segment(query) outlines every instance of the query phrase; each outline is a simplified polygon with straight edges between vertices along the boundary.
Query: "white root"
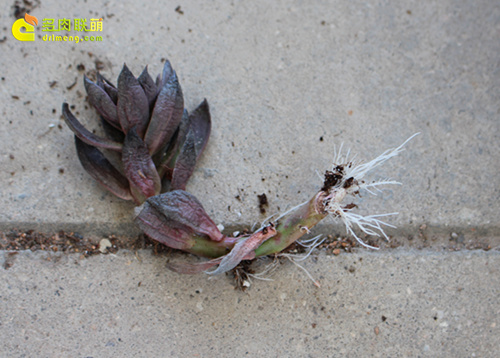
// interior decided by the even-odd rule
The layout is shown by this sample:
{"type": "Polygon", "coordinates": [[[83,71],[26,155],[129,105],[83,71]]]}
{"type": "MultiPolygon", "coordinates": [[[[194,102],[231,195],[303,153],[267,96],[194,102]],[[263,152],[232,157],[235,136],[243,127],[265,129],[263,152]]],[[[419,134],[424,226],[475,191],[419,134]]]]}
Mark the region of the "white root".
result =
{"type": "Polygon", "coordinates": [[[349,151],[343,156],[341,146],[338,152],[335,150],[333,170],[340,167],[344,170],[340,173],[342,177],[335,185],[330,188],[328,194],[323,201],[326,210],[332,218],[340,218],[345,225],[347,233],[352,235],[362,246],[373,249],[379,248],[364,243],[356,234],[353,228],[357,226],[364,234],[381,237],[382,235],[387,241],[389,239],[385,232],[383,227],[396,227],[379,219],[379,218],[398,214],[392,213],[364,216],[353,213],[351,209],[341,206],[347,195],[355,196],[361,190],[365,190],[372,195],[376,195],[375,191],[381,192],[380,186],[385,185],[401,185],[401,183],[388,179],[367,183],[363,180],[366,174],[402,152],[405,144],[420,133],[416,133],[399,146],[395,148],[387,150],[374,159],[366,163],[357,164],[354,159],[349,160],[349,151]]]}

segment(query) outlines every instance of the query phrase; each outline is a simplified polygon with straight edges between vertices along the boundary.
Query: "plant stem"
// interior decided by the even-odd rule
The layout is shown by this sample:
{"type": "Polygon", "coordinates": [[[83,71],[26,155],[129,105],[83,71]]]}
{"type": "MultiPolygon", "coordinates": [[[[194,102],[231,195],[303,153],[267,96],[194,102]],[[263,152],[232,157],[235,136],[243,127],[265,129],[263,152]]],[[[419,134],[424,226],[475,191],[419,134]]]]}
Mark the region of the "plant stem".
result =
{"type": "Polygon", "coordinates": [[[322,210],[321,199],[324,192],[320,192],[309,201],[285,214],[274,223],[277,231],[276,235],[263,243],[255,252],[256,256],[263,256],[281,252],[287,247],[300,238],[305,234],[309,233],[310,229],[327,216],[327,213],[322,210]]]}
{"type": "MultiPolygon", "coordinates": [[[[263,256],[281,252],[283,250],[301,237],[328,215],[322,208],[322,199],[324,196],[324,192],[320,192],[309,201],[291,210],[283,215],[274,222],[276,230],[276,235],[267,240],[255,250],[255,256],[263,256]]],[[[193,254],[206,257],[215,258],[225,255],[230,251],[241,237],[229,237],[225,236],[219,243],[211,240],[205,236],[199,235],[192,235],[195,243],[192,247],[186,250],[193,254]]]]}

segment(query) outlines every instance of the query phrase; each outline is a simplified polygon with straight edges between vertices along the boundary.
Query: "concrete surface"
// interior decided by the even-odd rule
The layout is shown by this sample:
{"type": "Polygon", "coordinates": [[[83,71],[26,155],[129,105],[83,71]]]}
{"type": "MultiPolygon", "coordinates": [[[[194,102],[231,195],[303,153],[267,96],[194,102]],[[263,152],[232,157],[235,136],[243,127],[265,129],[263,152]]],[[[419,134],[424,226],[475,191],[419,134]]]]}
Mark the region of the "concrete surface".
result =
{"type": "Polygon", "coordinates": [[[390,188],[380,200],[367,200],[362,206],[371,212],[400,212],[392,222],[400,227],[419,227],[423,222],[431,227],[473,228],[498,232],[500,142],[498,56],[500,45],[498,38],[500,8],[496,2],[463,1],[451,3],[411,2],[398,4],[351,2],[307,4],[300,2],[252,2],[176,3],[88,2],[75,5],[45,0],[31,13],[40,18],[103,17],[103,42],[73,43],[45,42],[22,43],[12,38],[9,25],[14,21],[7,3],[0,14],[6,40],[1,44],[2,88],[1,94],[3,131],[0,135],[2,162],[2,202],[10,208],[0,214],[2,226],[29,228],[38,223],[45,230],[64,227],[105,233],[130,230],[130,207],[103,191],[89,178],[76,159],[71,132],[60,119],[62,101],[75,105],[80,119],[92,127],[97,117],[83,99],[82,73],[94,70],[97,59],[107,77],[115,81],[124,61],[137,75],[147,63],[152,74],[161,72],[161,58],[169,58],[180,76],[188,108],[194,108],[205,96],[210,103],[214,122],[212,138],[189,188],[196,194],[216,221],[228,225],[250,224],[259,218],[257,195],[266,192],[272,212],[305,202],[321,185],[315,171],[323,172],[331,163],[334,147],[343,143],[362,159],[368,159],[420,132],[404,154],[379,170],[378,175],[392,177],[404,183],[404,187],[390,188]],[[78,64],[85,65],[85,71],[77,71],[78,64]],[[183,14],[174,11],[179,4],[183,14]]]}
{"type": "Polygon", "coordinates": [[[289,262],[282,265],[269,282],[254,281],[249,290],[244,292],[234,290],[227,277],[222,276],[209,280],[201,275],[186,277],[165,270],[165,257],[155,257],[145,250],[135,253],[122,251],[118,254],[81,259],[74,255],[48,255],[44,253],[22,252],[9,270],[0,270],[0,318],[3,343],[0,347],[1,357],[324,357],[497,357],[499,345],[500,329],[498,298],[500,293],[500,255],[496,252],[463,252],[448,254],[424,251],[396,251],[390,255],[375,253],[347,254],[334,257],[321,256],[316,262],[308,261],[304,265],[321,284],[321,288],[315,287],[301,271],[289,262]]]}
{"type": "MultiPolygon", "coordinates": [[[[80,1],[73,4],[47,0],[35,1],[30,14],[39,18],[35,42],[18,42],[11,33],[14,0],[0,4],[0,101],[1,105],[0,158],[0,230],[78,231],[82,235],[122,234],[125,240],[136,237],[137,230],[131,223],[132,206],[106,193],[84,172],[77,160],[71,133],[60,117],[63,100],[73,105],[81,120],[97,131],[96,114],[84,102],[83,73],[91,74],[98,65],[104,75],[115,82],[124,61],[136,75],[147,63],[151,74],[160,72],[163,58],[169,58],[180,77],[188,108],[193,108],[206,96],[212,108],[213,135],[188,189],[198,197],[215,221],[229,227],[247,227],[264,218],[258,211],[257,194],[267,193],[270,214],[306,201],[322,184],[316,175],[329,167],[334,148],[342,143],[363,159],[370,159],[419,131],[421,135],[409,144],[406,151],[374,173],[374,177],[392,177],[405,185],[388,189],[376,198],[364,195],[358,202],[363,213],[400,212],[389,221],[399,227],[390,231],[394,241],[428,250],[361,252],[307,263],[309,270],[327,284],[316,290],[293,265],[281,268],[274,282],[255,284],[247,294],[234,292],[224,276],[209,282],[205,276],[183,277],[164,271],[164,260],[141,251],[142,263],[126,252],[82,260],[73,255],[62,255],[58,262],[44,260],[43,253],[20,253],[11,269],[2,269],[0,336],[3,356],[215,356],[263,356],[414,356],[489,357],[498,351],[498,266],[500,190],[500,96],[499,57],[500,7],[496,1],[412,2],[363,2],[241,1],[182,2],[80,1]],[[41,21],[45,18],[99,18],[103,17],[103,42],[44,42],[41,21]],[[436,252],[447,245],[452,234],[462,240],[490,245],[490,252],[436,252]],[[355,274],[343,269],[348,262],[357,262],[355,274]]],[[[340,225],[330,222],[317,229],[320,233],[344,233],[340,225]]]]}

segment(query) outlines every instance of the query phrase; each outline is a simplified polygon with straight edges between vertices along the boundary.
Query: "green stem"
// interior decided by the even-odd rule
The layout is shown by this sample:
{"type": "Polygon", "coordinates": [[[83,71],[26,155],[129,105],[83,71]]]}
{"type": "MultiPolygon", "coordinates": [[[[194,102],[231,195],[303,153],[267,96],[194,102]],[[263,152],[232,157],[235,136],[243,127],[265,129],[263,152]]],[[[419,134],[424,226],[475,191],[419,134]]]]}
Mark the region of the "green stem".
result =
{"type": "MultiPolygon", "coordinates": [[[[277,234],[266,241],[255,250],[255,256],[263,256],[281,252],[287,247],[300,238],[323,219],[328,215],[321,210],[321,198],[323,193],[321,192],[316,195],[308,202],[294,209],[280,218],[274,223],[277,234]]],[[[197,235],[193,235],[194,244],[191,248],[184,250],[193,254],[206,257],[215,258],[225,255],[232,249],[239,238],[228,237],[224,237],[222,241],[216,242],[211,240],[205,236],[197,235]]]]}
{"type": "Polygon", "coordinates": [[[183,250],[196,255],[211,258],[216,258],[228,254],[229,252],[234,246],[237,241],[237,238],[228,237],[224,237],[222,241],[217,242],[212,240],[205,236],[193,235],[193,238],[195,242],[191,248],[183,250]]]}
{"type": "Polygon", "coordinates": [[[317,193],[310,201],[290,212],[286,214],[275,223],[277,234],[273,237],[263,243],[255,252],[256,256],[263,256],[281,252],[287,247],[300,238],[323,219],[328,215],[317,208],[322,193],[317,193]]]}

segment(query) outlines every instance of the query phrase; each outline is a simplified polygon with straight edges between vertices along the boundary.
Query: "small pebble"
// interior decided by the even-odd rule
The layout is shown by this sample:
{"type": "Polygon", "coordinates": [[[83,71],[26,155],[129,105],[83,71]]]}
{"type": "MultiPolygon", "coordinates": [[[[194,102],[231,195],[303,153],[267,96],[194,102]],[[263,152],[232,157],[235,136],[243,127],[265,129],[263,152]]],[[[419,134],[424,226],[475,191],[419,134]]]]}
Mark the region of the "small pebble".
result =
{"type": "Polygon", "coordinates": [[[108,248],[112,247],[112,246],[111,242],[107,239],[101,239],[99,243],[99,251],[102,253],[106,253],[108,248]]]}

